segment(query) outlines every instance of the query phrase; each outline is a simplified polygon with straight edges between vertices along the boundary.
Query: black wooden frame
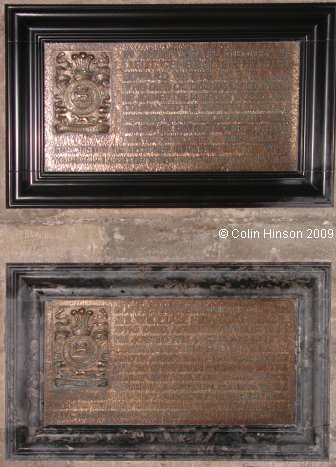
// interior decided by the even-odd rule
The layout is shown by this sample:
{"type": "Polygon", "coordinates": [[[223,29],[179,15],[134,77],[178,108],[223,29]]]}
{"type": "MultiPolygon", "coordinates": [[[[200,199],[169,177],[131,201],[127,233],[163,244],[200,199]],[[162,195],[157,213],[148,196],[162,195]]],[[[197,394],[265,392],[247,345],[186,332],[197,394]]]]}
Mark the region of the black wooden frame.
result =
{"type": "Polygon", "coordinates": [[[145,5],[83,6],[6,6],[7,65],[7,142],[8,152],[7,207],[121,207],[244,206],[325,206],[333,203],[333,177],[335,106],[335,4],[295,4],[251,5],[145,5]],[[301,70],[299,164],[297,171],[289,172],[219,173],[215,172],[175,173],[46,173],[43,168],[43,46],[48,41],[74,42],[81,41],[159,41],[301,40],[301,70]]]}
{"type": "Polygon", "coordinates": [[[310,459],[324,459],[328,458],[329,426],[329,367],[330,263],[244,263],[216,264],[7,264],[7,315],[6,328],[7,378],[7,456],[14,459],[38,458],[71,459],[243,459],[310,459]],[[297,345],[296,422],[292,425],[212,426],[43,426],[43,367],[44,305],[47,300],[110,298],[117,299],[151,297],[202,298],[221,297],[288,298],[295,299],[297,304],[297,345]]]}

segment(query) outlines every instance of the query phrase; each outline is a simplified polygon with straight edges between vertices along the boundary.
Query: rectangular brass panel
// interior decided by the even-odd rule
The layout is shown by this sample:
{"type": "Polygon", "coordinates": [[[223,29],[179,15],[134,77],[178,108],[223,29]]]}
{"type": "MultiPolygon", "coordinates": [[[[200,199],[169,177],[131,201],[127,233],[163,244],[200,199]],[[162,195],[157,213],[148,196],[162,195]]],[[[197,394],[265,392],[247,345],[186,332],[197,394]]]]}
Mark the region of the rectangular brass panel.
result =
{"type": "Polygon", "coordinates": [[[296,303],[294,299],[267,298],[155,299],[55,300],[46,303],[45,344],[45,387],[44,424],[78,425],[159,424],[165,425],[188,424],[289,424],[295,423],[296,363],[296,303]]]}
{"type": "Polygon", "coordinates": [[[298,165],[298,145],[300,70],[300,45],[299,41],[259,42],[243,42],[79,43],[45,43],[45,129],[45,170],[59,172],[123,172],[266,171],[294,171],[298,165]]]}

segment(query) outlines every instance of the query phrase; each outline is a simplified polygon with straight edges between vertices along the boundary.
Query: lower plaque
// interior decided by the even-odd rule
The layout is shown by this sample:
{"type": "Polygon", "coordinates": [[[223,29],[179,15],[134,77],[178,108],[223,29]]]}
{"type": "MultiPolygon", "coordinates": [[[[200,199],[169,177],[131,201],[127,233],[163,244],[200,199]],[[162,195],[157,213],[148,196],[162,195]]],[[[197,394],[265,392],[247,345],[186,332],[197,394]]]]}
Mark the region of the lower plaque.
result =
{"type": "Polygon", "coordinates": [[[8,429],[7,448],[9,457],[67,458],[128,459],[155,458],[259,458],[324,459],[328,454],[328,382],[329,264],[264,264],[159,265],[8,265],[9,306],[7,316],[7,409],[8,429]]]}
{"type": "Polygon", "coordinates": [[[211,299],[171,299],[88,301],[56,301],[46,305],[45,374],[45,423],[58,425],[75,424],[168,424],[293,424],[295,420],[295,330],[296,304],[295,300],[229,299],[211,299]]]}

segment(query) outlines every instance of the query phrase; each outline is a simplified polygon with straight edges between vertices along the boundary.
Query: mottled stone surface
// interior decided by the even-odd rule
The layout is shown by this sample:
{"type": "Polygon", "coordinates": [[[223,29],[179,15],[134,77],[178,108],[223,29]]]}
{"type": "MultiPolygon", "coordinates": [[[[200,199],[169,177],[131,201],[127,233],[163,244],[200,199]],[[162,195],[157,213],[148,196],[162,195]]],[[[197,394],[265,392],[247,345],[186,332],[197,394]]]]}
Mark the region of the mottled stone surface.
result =
{"type": "MultiPolygon", "coordinates": [[[[5,361],[4,346],[5,262],[74,262],[199,261],[336,261],[336,240],[321,240],[257,239],[251,240],[235,239],[223,240],[218,237],[218,230],[222,228],[235,228],[304,230],[308,228],[332,227],[336,234],[336,208],[324,209],[275,209],[121,209],[33,210],[5,210],[5,121],[1,117],[0,126],[1,156],[0,161],[1,184],[0,197],[0,396],[0,466],[73,467],[134,467],[175,467],[179,466],[212,467],[269,467],[297,465],[301,467],[336,466],[336,445],[334,439],[336,435],[336,367],[335,278],[332,299],[331,336],[331,445],[329,462],[262,462],[258,461],[230,462],[184,462],[180,461],[136,462],[31,461],[13,462],[5,461],[4,444],[5,419],[4,370],[5,361]]],[[[0,26],[3,44],[0,49],[1,85],[1,115],[4,116],[4,40],[3,7],[0,26]]],[[[45,4],[46,0],[38,1],[10,1],[11,4],[45,4]]],[[[90,0],[90,4],[131,3],[120,0],[115,2],[90,0]]],[[[56,0],[47,3],[68,3],[86,4],[86,1],[70,2],[56,0]]],[[[209,3],[204,1],[187,0],[183,3],[209,3]]],[[[137,1],[137,3],[170,3],[156,1],[137,1]]],[[[224,2],[213,0],[212,4],[224,2]]]]}

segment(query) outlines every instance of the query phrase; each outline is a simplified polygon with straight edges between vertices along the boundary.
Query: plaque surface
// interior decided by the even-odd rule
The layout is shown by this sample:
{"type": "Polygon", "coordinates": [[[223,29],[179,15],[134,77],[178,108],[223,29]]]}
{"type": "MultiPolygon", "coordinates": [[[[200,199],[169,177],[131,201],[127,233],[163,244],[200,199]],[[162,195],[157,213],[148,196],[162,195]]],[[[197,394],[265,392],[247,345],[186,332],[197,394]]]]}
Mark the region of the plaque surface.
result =
{"type": "Polygon", "coordinates": [[[75,265],[49,264],[8,265],[7,356],[7,452],[10,457],[23,460],[26,455],[31,458],[78,459],[180,459],[325,459],[328,454],[329,419],[329,352],[328,348],[329,324],[330,265],[325,263],[289,264],[131,264],[109,265],[83,264],[75,265]]]}
{"type": "Polygon", "coordinates": [[[90,301],[57,301],[46,304],[45,371],[45,423],[52,425],[119,424],[150,425],[287,424],[295,423],[296,304],[295,300],[227,299],[170,299],[90,301]]]}
{"type": "Polygon", "coordinates": [[[105,207],[272,206],[312,206],[329,205],[333,202],[335,110],[335,6],[330,4],[292,5],[224,5],[172,5],[10,6],[6,7],[7,87],[7,151],[8,155],[7,202],[9,207],[105,207]]]}
{"type": "Polygon", "coordinates": [[[53,172],[101,172],[220,171],[297,171],[299,162],[298,145],[300,71],[300,42],[180,42],[107,44],[103,43],[44,43],[45,73],[45,170],[53,172]]]}

